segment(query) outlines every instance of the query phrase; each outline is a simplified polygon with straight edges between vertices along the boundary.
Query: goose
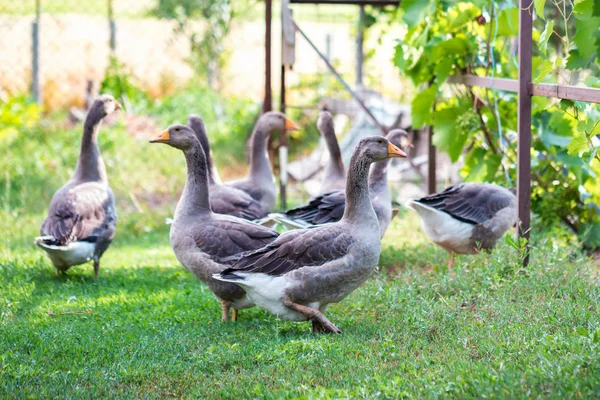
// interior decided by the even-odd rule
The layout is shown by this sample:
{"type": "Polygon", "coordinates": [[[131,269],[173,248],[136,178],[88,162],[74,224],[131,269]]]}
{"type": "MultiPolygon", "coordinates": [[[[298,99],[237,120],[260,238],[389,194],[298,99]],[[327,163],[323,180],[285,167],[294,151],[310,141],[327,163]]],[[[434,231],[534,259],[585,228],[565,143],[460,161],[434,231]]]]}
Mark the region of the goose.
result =
{"type": "Polygon", "coordinates": [[[320,188],[319,194],[327,193],[333,191],[343,191],[345,186],[345,170],[340,148],[338,142],[335,132],[333,120],[331,113],[327,111],[320,111],[317,122],[317,126],[326,143],[329,154],[329,159],[325,169],[320,188]]]}
{"type": "MultiPolygon", "coordinates": [[[[317,225],[339,221],[344,213],[346,201],[346,195],[344,191],[333,191],[315,197],[307,204],[288,211],[283,214],[271,214],[272,218],[286,227],[295,228],[317,225]]],[[[369,190],[371,201],[379,222],[380,230],[380,236],[383,237],[393,216],[391,193],[387,180],[387,175],[390,160],[386,159],[373,164],[369,176],[369,190]]],[[[387,139],[393,144],[402,148],[410,147],[407,131],[400,129],[395,129],[388,132],[387,139]]]]}
{"type": "Polygon", "coordinates": [[[109,246],[115,235],[117,220],[114,195],[109,185],[105,166],[98,145],[98,135],[102,119],[122,107],[111,95],[101,95],[93,103],[85,119],[80,153],[74,174],[52,197],[47,217],[42,223],[39,237],[35,238],[34,244],[44,250],[55,267],[57,275],[65,272],[71,267],[93,260],[94,274],[98,276],[100,265],[100,259],[109,246]]]}
{"type": "Polygon", "coordinates": [[[226,183],[226,185],[239,189],[247,193],[260,203],[264,213],[272,212],[275,207],[276,201],[276,186],[267,151],[268,141],[272,134],[277,131],[292,131],[299,130],[299,127],[282,113],[270,111],[262,115],[259,119],[255,127],[250,140],[250,167],[248,175],[240,180],[226,183]]]}
{"type": "Polygon", "coordinates": [[[449,267],[454,268],[454,254],[475,254],[481,249],[491,250],[507,230],[516,223],[516,195],[510,190],[494,184],[482,183],[462,183],[447,188],[442,192],[407,202],[407,208],[418,213],[421,218],[423,230],[430,239],[449,253],[449,267]]]}
{"type": "Polygon", "coordinates": [[[222,185],[213,161],[205,125],[203,120],[198,115],[192,115],[188,117],[188,126],[191,127],[199,140],[207,160],[209,189],[209,199],[212,211],[219,214],[224,214],[231,215],[249,220],[255,220],[266,216],[261,207],[260,203],[245,192],[239,189],[229,186],[222,185]]]}
{"type": "Polygon", "coordinates": [[[278,236],[277,232],[249,221],[228,215],[213,213],[209,202],[208,165],[204,150],[192,129],[184,125],[173,125],[149,141],[153,143],[163,143],[182,151],[186,161],[187,174],[185,187],[176,208],[173,222],[170,229],[170,243],[179,262],[199,279],[205,283],[222,305],[222,321],[228,321],[231,307],[233,310],[231,320],[237,320],[237,310],[252,307],[253,303],[247,297],[244,290],[234,284],[226,283],[213,279],[212,275],[222,271],[242,253],[251,250],[261,248],[275,240],[278,236]]]}
{"type": "Polygon", "coordinates": [[[322,314],[328,304],[339,302],[358,287],[371,275],[379,260],[381,241],[379,235],[379,225],[369,197],[368,178],[370,163],[392,157],[407,157],[404,152],[379,135],[361,139],[352,156],[348,171],[346,186],[347,207],[341,220],[335,223],[286,232],[270,244],[252,252],[245,253],[229,268],[215,275],[215,279],[236,284],[243,288],[254,304],[286,320],[297,321],[312,320],[313,332],[342,333],[339,329],[322,314]]]}

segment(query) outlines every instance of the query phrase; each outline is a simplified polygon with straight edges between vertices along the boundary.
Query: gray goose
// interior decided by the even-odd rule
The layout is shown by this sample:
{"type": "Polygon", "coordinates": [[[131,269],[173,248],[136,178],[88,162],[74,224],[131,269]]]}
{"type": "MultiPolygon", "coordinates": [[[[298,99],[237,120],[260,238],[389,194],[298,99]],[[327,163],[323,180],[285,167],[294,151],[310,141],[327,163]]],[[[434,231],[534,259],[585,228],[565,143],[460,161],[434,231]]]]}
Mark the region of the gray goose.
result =
{"type": "MultiPolygon", "coordinates": [[[[338,221],[343,217],[346,201],[346,195],[344,191],[334,191],[317,196],[310,200],[308,204],[289,210],[283,214],[272,214],[273,219],[288,227],[303,227],[324,224],[338,221]]],[[[371,201],[379,222],[380,230],[380,236],[383,237],[392,218],[392,200],[387,178],[390,159],[373,163],[369,176],[369,190],[371,201]]],[[[388,132],[387,139],[393,144],[402,148],[411,147],[407,132],[401,129],[395,129],[388,132]]]]}
{"type": "Polygon", "coordinates": [[[150,143],[164,143],[182,151],[185,157],[187,169],[187,175],[185,187],[176,208],[173,222],[170,229],[170,243],[179,262],[188,270],[205,283],[222,304],[222,321],[228,321],[231,307],[233,310],[232,321],[237,319],[237,310],[253,306],[252,302],[247,298],[243,289],[231,283],[226,283],[213,279],[212,275],[222,271],[243,252],[260,248],[270,243],[278,237],[277,232],[254,223],[232,216],[212,213],[209,201],[208,166],[204,151],[193,130],[185,125],[173,125],[153,139],[150,143]]]}
{"type": "Polygon", "coordinates": [[[122,106],[110,95],[101,95],[94,102],[85,119],[80,153],[74,174],[54,195],[50,203],[48,214],[40,229],[40,236],[35,239],[34,243],[46,252],[56,269],[57,275],[73,266],[93,260],[94,273],[97,277],[100,266],[100,258],[109,246],[115,235],[117,219],[114,196],[109,184],[104,163],[98,145],[98,135],[102,119],[122,106]]]}
{"type": "Polygon", "coordinates": [[[329,154],[329,160],[324,172],[319,193],[327,193],[333,191],[344,191],[346,176],[344,165],[342,158],[341,152],[335,132],[332,115],[327,111],[321,111],[317,121],[317,126],[326,143],[329,154]]]}
{"type": "Polygon", "coordinates": [[[285,233],[269,245],[255,251],[246,253],[229,268],[214,276],[216,279],[237,284],[246,291],[248,298],[258,306],[284,319],[293,321],[312,320],[313,332],[342,333],[322,314],[328,304],[339,302],[364,282],[375,269],[380,253],[379,225],[369,197],[368,179],[370,163],[390,157],[406,157],[405,153],[382,137],[373,136],[362,139],[352,155],[348,172],[346,187],[347,206],[340,222],[285,233]]]}
{"type": "Polygon", "coordinates": [[[216,213],[231,215],[249,220],[256,220],[267,215],[262,210],[260,203],[245,192],[230,186],[222,185],[213,161],[205,125],[203,121],[199,116],[192,115],[188,117],[188,125],[192,128],[200,142],[206,157],[208,167],[209,199],[212,211],[216,213]]]}
{"type": "Polygon", "coordinates": [[[276,186],[269,159],[267,149],[269,139],[274,132],[282,131],[299,130],[298,126],[290,120],[281,112],[267,112],[260,117],[255,127],[250,140],[250,169],[248,175],[240,180],[226,183],[226,185],[239,189],[247,193],[260,203],[263,212],[266,213],[273,211],[276,203],[276,186]]]}
{"type": "Polygon", "coordinates": [[[454,265],[454,254],[470,254],[477,253],[481,249],[492,249],[507,230],[516,223],[516,195],[510,190],[494,184],[482,183],[463,183],[446,188],[442,192],[411,201],[406,206],[420,215],[423,229],[430,240],[442,247],[450,254],[449,265],[451,269],[454,265]]]}

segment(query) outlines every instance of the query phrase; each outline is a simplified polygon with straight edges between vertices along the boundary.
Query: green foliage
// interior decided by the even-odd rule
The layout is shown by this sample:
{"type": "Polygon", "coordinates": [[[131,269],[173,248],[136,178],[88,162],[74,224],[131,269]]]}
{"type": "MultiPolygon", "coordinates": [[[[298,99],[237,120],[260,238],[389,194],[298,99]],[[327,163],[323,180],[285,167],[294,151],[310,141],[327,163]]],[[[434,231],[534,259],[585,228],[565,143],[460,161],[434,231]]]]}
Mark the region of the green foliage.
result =
{"type": "Polygon", "coordinates": [[[309,322],[284,322],[256,308],[241,311],[238,323],[220,323],[220,306],[206,287],[177,263],[169,245],[168,226],[163,223],[167,209],[141,215],[120,209],[120,226],[112,247],[104,255],[99,278],[94,280],[91,264],[74,267],[64,277],[55,277],[51,264],[31,242],[43,215],[31,213],[17,217],[0,213],[6,241],[0,243],[0,397],[5,398],[250,398],[272,399],[287,398],[545,398],[598,397],[600,384],[600,289],[596,284],[598,269],[574,247],[556,239],[558,232],[551,232],[552,240],[534,236],[533,264],[525,270],[520,268],[515,241],[503,245],[493,254],[458,258],[456,273],[448,272],[445,252],[425,239],[417,215],[405,213],[394,220],[383,243],[379,272],[346,299],[327,308],[326,315],[344,331],[342,336],[311,335],[309,322]]]}
{"type": "MultiPolygon", "coordinates": [[[[453,2],[439,0],[427,2],[432,12],[425,15],[410,9],[414,2],[408,3],[405,15],[406,34],[397,43],[393,60],[400,72],[422,89],[417,91],[412,102],[412,115],[415,128],[425,124],[433,125],[435,145],[456,161],[463,157],[463,175],[466,180],[491,181],[509,186],[516,178],[516,159],[517,101],[516,94],[490,91],[485,89],[443,85],[449,75],[472,74],[486,76],[517,78],[516,57],[511,49],[518,31],[519,9],[509,2],[494,3],[475,1],[453,2]],[[410,13],[410,24],[406,19],[406,13],[410,13]]],[[[533,210],[539,220],[534,226],[538,229],[546,229],[563,222],[575,232],[586,247],[597,247],[596,232],[600,232],[600,218],[596,204],[600,204],[600,187],[597,183],[600,172],[599,140],[596,136],[600,131],[600,110],[598,106],[579,102],[533,97],[533,157],[534,179],[532,191],[533,210]]],[[[600,41],[600,15],[594,15],[593,0],[554,2],[536,0],[530,4],[540,18],[534,22],[533,38],[538,42],[533,59],[533,77],[536,84],[542,82],[571,83],[579,76],[589,76],[584,82],[598,88],[597,45],[600,41]]]]}
{"type": "Polygon", "coordinates": [[[111,93],[116,99],[120,99],[124,104],[128,105],[133,103],[140,108],[146,108],[149,101],[147,94],[136,85],[134,76],[126,65],[115,56],[111,55],[109,59],[109,64],[105,72],[105,74],[100,86],[100,93],[111,93]]]}

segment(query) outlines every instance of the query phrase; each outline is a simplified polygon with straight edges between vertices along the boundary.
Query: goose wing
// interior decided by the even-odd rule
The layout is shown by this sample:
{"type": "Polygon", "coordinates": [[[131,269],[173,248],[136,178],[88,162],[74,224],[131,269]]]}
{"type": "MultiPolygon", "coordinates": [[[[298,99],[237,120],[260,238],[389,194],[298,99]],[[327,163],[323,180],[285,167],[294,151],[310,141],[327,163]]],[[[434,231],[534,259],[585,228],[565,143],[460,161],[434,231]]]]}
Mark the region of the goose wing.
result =
{"type": "Polygon", "coordinates": [[[248,193],[232,187],[220,185],[213,185],[210,189],[210,202],[212,211],[216,213],[230,215],[249,220],[257,220],[267,215],[263,212],[259,202],[253,198],[248,193]]]}
{"type": "Polygon", "coordinates": [[[281,236],[270,244],[258,250],[244,254],[230,268],[225,270],[221,275],[225,277],[235,276],[235,272],[241,272],[262,273],[274,276],[279,276],[306,266],[316,267],[343,257],[347,254],[354,243],[354,237],[340,227],[333,225],[291,231],[281,236]]]}
{"type": "Polygon", "coordinates": [[[317,225],[340,221],[343,215],[345,207],[345,193],[342,191],[335,191],[314,197],[308,204],[287,211],[285,214],[288,218],[302,220],[311,224],[317,225]]]}

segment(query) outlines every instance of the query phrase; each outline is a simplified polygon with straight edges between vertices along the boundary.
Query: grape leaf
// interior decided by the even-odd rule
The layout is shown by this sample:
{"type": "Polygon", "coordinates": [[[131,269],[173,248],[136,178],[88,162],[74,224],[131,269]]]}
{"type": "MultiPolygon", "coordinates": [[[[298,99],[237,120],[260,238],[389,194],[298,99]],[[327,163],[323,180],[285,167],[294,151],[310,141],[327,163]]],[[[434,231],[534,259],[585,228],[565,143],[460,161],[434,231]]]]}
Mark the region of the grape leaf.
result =
{"type": "Polygon", "coordinates": [[[536,13],[540,18],[544,19],[544,8],[546,0],[534,0],[534,4],[536,13]]]}
{"type": "Polygon", "coordinates": [[[452,70],[453,59],[448,57],[442,59],[434,68],[434,73],[436,77],[436,83],[439,85],[446,81],[447,78],[452,70]]]}
{"type": "Polygon", "coordinates": [[[567,151],[568,149],[568,154],[571,155],[579,154],[580,152],[588,150],[588,140],[585,135],[586,134],[578,133],[571,141],[568,146],[567,151]]]}
{"type": "Polygon", "coordinates": [[[551,61],[547,60],[545,60],[540,66],[540,71],[534,81],[536,85],[540,83],[542,79],[548,75],[548,74],[554,70],[554,65],[551,61]]]}
{"type": "Polygon", "coordinates": [[[541,35],[538,43],[538,47],[543,54],[546,54],[547,50],[547,43],[553,32],[554,26],[554,21],[551,20],[546,22],[545,28],[541,35]]]}
{"type": "Polygon", "coordinates": [[[517,36],[518,32],[519,20],[519,9],[514,7],[505,9],[499,14],[498,21],[498,28],[497,33],[499,36],[503,36],[510,37],[517,36]]]}
{"type": "Polygon", "coordinates": [[[432,109],[437,93],[437,85],[433,85],[415,96],[412,102],[412,124],[414,128],[420,128],[422,125],[430,123],[431,119],[432,109]]]}
{"type": "Polygon", "coordinates": [[[425,11],[429,8],[430,0],[403,0],[400,5],[400,8],[404,10],[403,21],[410,27],[414,26],[421,22],[425,11]]]}

